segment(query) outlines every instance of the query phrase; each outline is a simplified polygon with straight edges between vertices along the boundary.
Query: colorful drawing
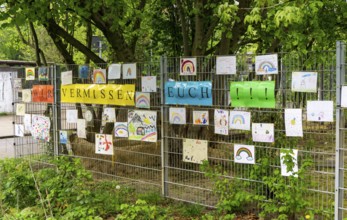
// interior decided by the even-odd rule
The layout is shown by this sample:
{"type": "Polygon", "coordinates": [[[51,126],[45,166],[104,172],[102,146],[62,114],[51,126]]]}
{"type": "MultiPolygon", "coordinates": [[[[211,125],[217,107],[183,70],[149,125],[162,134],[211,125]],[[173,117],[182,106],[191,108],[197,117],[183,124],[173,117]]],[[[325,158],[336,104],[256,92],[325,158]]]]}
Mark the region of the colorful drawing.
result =
{"type": "Polygon", "coordinates": [[[217,56],[216,59],[216,74],[219,75],[229,75],[236,74],[236,56],[217,56]]]}
{"type": "Polygon", "coordinates": [[[114,127],[115,138],[116,137],[128,137],[128,123],[126,122],[115,122],[114,127]]]}
{"type": "Polygon", "coordinates": [[[73,72],[71,71],[64,71],[66,72],[61,72],[61,85],[64,85],[73,84],[73,72]]]}
{"type": "Polygon", "coordinates": [[[270,143],[274,142],[274,124],[270,123],[252,123],[252,138],[254,142],[265,142],[270,143]]]}
{"type": "Polygon", "coordinates": [[[27,81],[31,80],[35,80],[35,68],[28,67],[30,68],[25,68],[25,73],[26,79],[27,81]]]}
{"type": "Polygon", "coordinates": [[[24,127],[25,131],[30,131],[32,126],[31,119],[31,114],[25,114],[23,119],[24,127]]]}
{"type": "Polygon", "coordinates": [[[24,104],[17,103],[16,106],[16,115],[20,116],[24,116],[25,114],[26,109],[26,105],[24,104]]]}
{"type": "Polygon", "coordinates": [[[207,111],[193,111],[193,124],[196,125],[209,125],[209,112],[207,111]]]}
{"type": "Polygon", "coordinates": [[[214,119],[215,133],[217,134],[228,135],[229,129],[229,121],[228,123],[229,117],[229,112],[228,110],[216,109],[215,110],[214,115],[214,119]]]}
{"type": "Polygon", "coordinates": [[[292,176],[297,177],[298,167],[298,150],[296,149],[281,149],[280,155],[281,171],[281,175],[284,176],[292,176]],[[293,163],[292,169],[290,170],[288,170],[288,168],[287,163],[289,162],[293,163]],[[288,156],[292,157],[291,158],[291,161],[288,161],[288,156]]]}
{"type": "Polygon", "coordinates": [[[241,81],[239,82],[231,82],[230,85],[231,107],[248,107],[271,108],[275,108],[275,81],[241,81]]]}
{"type": "Polygon", "coordinates": [[[208,160],[208,141],[206,140],[186,139],[183,139],[183,161],[185,162],[189,162],[193,163],[202,164],[204,160],[208,160]]]}
{"type": "Polygon", "coordinates": [[[20,124],[15,124],[15,136],[22,137],[24,137],[24,125],[20,124]]]}
{"type": "Polygon", "coordinates": [[[80,65],[79,68],[79,78],[82,79],[88,79],[89,73],[89,66],[85,65],[80,65]]]}
{"type": "Polygon", "coordinates": [[[292,75],[292,85],[291,87],[292,91],[301,92],[317,92],[317,72],[293,72],[292,75]]]}
{"type": "Polygon", "coordinates": [[[138,92],[136,92],[136,107],[139,108],[150,108],[150,93],[138,92]]]}
{"type": "Polygon", "coordinates": [[[86,120],[84,119],[78,119],[77,122],[77,136],[80,138],[86,138],[86,120]]]}
{"type": "Polygon", "coordinates": [[[49,80],[48,69],[47,67],[39,67],[38,72],[39,81],[47,81],[49,80]]]}
{"type": "Polygon", "coordinates": [[[178,108],[170,107],[169,110],[169,120],[170,124],[179,124],[183,125],[186,124],[186,109],[184,108],[178,108]]]}
{"type": "Polygon", "coordinates": [[[252,145],[247,145],[235,144],[234,147],[234,159],[235,163],[254,164],[255,164],[255,147],[252,145]]]}
{"type": "Polygon", "coordinates": [[[156,76],[144,76],[141,78],[142,92],[156,92],[156,85],[157,81],[156,80],[156,76]]]}
{"type": "Polygon", "coordinates": [[[256,75],[276,74],[278,74],[278,59],[277,54],[273,54],[269,55],[255,56],[255,61],[256,75]]]}
{"type": "Polygon", "coordinates": [[[123,65],[119,64],[111,64],[108,68],[108,79],[112,80],[115,79],[120,79],[121,75],[121,66],[123,65]]]}
{"type": "Polygon", "coordinates": [[[60,130],[59,132],[60,144],[67,144],[68,140],[68,136],[67,131],[60,130]]]}
{"type": "Polygon", "coordinates": [[[157,119],[157,112],[155,111],[133,110],[129,110],[128,113],[128,124],[129,140],[136,140],[148,142],[156,142],[157,140],[157,127],[156,123],[157,119]]]}
{"type": "Polygon", "coordinates": [[[50,139],[50,125],[51,127],[50,119],[47,117],[39,115],[32,115],[32,124],[31,133],[34,139],[40,140],[48,142],[50,139]]]}
{"type": "Polygon", "coordinates": [[[67,109],[66,112],[66,122],[69,123],[77,123],[78,115],[78,111],[75,109],[67,109]]]}
{"type": "Polygon", "coordinates": [[[105,84],[106,82],[106,69],[94,69],[93,74],[93,83],[98,84],[105,84]]]}
{"type": "Polygon", "coordinates": [[[23,89],[22,92],[22,101],[25,102],[31,102],[32,100],[31,93],[31,89],[23,89]]]}
{"type": "Polygon", "coordinates": [[[333,112],[334,108],[333,105],[333,101],[307,101],[307,121],[327,122],[333,122],[333,112]]]}
{"type": "Polygon", "coordinates": [[[180,75],[196,75],[197,70],[196,69],[196,58],[181,58],[180,73],[180,75]]]}
{"type": "Polygon", "coordinates": [[[95,134],[95,152],[96,154],[113,155],[113,142],[112,135],[106,134],[95,134]]]}
{"type": "Polygon", "coordinates": [[[285,122],[286,136],[295,137],[303,137],[302,118],[302,110],[300,109],[285,109],[285,122]]]}
{"type": "Polygon", "coordinates": [[[136,79],[136,63],[130,63],[126,64],[123,64],[122,67],[123,79],[136,79]]]}
{"type": "Polygon", "coordinates": [[[212,106],[212,81],[187,81],[183,82],[171,81],[166,81],[165,84],[165,104],[183,105],[188,104],[186,105],[205,106],[212,106]]]}
{"type": "Polygon", "coordinates": [[[240,111],[230,111],[229,128],[231,129],[246,130],[250,130],[251,115],[250,112],[240,111]]]}

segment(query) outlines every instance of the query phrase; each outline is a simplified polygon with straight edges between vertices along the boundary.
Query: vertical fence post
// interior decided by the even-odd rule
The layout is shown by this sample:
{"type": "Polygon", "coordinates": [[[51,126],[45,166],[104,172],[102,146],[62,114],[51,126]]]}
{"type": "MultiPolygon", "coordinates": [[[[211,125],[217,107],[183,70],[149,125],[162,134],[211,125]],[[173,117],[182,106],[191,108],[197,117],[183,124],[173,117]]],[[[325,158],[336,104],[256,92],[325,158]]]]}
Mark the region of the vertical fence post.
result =
{"type": "Polygon", "coordinates": [[[54,154],[55,156],[59,156],[59,131],[61,128],[61,114],[60,95],[60,68],[55,63],[52,68],[53,70],[53,82],[54,96],[53,115],[53,120],[54,128],[53,126],[54,142],[54,154]]]}
{"type": "Polygon", "coordinates": [[[344,115],[343,110],[341,107],[341,86],[344,85],[345,79],[345,70],[344,66],[345,58],[345,46],[340,40],[336,44],[336,156],[335,161],[336,159],[335,170],[335,208],[334,212],[335,216],[335,220],[339,220],[342,219],[342,209],[341,209],[343,201],[343,192],[340,188],[343,187],[344,176],[343,178],[343,151],[340,149],[343,148],[344,137],[342,129],[344,128],[344,115]]]}
{"type": "Polygon", "coordinates": [[[168,163],[167,152],[167,147],[166,134],[165,136],[166,130],[165,121],[163,121],[167,118],[166,116],[166,112],[165,103],[164,99],[165,99],[164,93],[165,87],[165,83],[167,79],[167,73],[166,75],[167,69],[167,60],[166,56],[161,56],[160,61],[160,71],[161,77],[160,77],[161,103],[161,156],[162,176],[162,195],[167,198],[168,194],[167,184],[168,176],[167,167],[168,163]]]}

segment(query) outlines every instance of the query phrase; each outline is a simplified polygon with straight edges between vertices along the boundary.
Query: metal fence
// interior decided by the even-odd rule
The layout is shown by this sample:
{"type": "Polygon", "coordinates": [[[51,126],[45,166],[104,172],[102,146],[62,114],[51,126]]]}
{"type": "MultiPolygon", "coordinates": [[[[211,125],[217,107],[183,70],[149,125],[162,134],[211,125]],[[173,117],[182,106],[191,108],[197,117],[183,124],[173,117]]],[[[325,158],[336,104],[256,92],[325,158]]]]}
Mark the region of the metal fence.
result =
{"type": "MultiPolygon", "coordinates": [[[[51,142],[36,141],[30,136],[30,132],[26,131],[24,137],[15,137],[16,157],[29,155],[29,158],[44,162],[47,155],[64,155],[81,159],[86,168],[92,171],[97,177],[115,179],[144,190],[161,190],[164,196],[183,201],[214,207],[218,199],[213,192],[213,184],[201,170],[199,164],[182,162],[183,140],[188,138],[208,141],[208,162],[212,165],[220,165],[226,178],[239,180],[247,186],[246,191],[272,196],[261,178],[251,174],[254,165],[234,163],[234,144],[251,144],[255,146],[257,165],[262,167],[261,159],[268,158],[270,162],[263,175],[270,176],[281,167],[279,157],[281,149],[298,149],[298,162],[299,168],[307,159],[313,162],[306,180],[310,182],[310,192],[307,196],[315,208],[330,214],[335,207],[336,219],[346,218],[346,181],[344,181],[346,169],[344,140],[345,122],[343,117],[344,109],[339,107],[340,86],[344,84],[345,50],[345,45],[339,42],[337,51],[328,51],[310,52],[303,54],[296,52],[278,53],[279,73],[275,75],[255,76],[254,62],[256,54],[237,54],[237,75],[216,75],[216,56],[197,57],[197,76],[180,76],[180,57],[163,57],[146,62],[137,62],[137,79],[117,79],[107,82],[111,84],[135,84],[137,91],[141,91],[141,76],[157,76],[157,91],[151,94],[151,110],[157,112],[158,141],[154,143],[135,141],[131,141],[125,138],[114,138],[114,156],[95,154],[94,137],[104,125],[104,132],[113,134],[114,123],[102,124],[102,112],[105,107],[116,107],[116,122],[127,122],[128,112],[136,107],[109,106],[96,104],[60,103],[61,72],[71,70],[73,74],[73,83],[91,84],[92,68],[106,68],[105,65],[90,66],[87,79],[79,79],[77,65],[54,65],[49,68],[49,81],[25,81],[24,76],[24,69],[19,70],[18,77],[23,85],[14,89],[15,94],[19,93],[18,99],[14,100],[14,105],[22,104],[21,89],[29,89],[38,84],[54,85],[54,103],[25,103],[27,114],[47,115],[51,120],[51,142]],[[214,134],[214,109],[235,110],[246,110],[251,112],[252,123],[275,123],[275,143],[265,143],[253,142],[251,131],[229,130],[229,135],[214,134]],[[275,81],[276,108],[232,108],[230,104],[229,85],[232,81],[275,81]],[[212,106],[171,105],[165,104],[164,86],[167,81],[212,81],[212,106]],[[336,123],[310,122],[306,120],[306,102],[312,100],[336,100],[336,123]],[[318,73],[318,91],[314,93],[301,93],[291,91],[291,75],[293,71],[310,71],[318,73]],[[303,108],[303,138],[285,137],[284,112],[285,108],[303,108]],[[66,112],[71,109],[77,109],[79,118],[85,118],[87,109],[94,113],[94,120],[92,124],[87,124],[87,138],[83,139],[77,137],[76,124],[67,123],[66,112]],[[169,118],[170,107],[184,107],[186,111],[186,125],[171,124],[169,118]],[[209,125],[201,126],[193,124],[193,111],[199,110],[209,112],[209,125]],[[65,145],[60,142],[60,131],[68,131],[69,140],[65,145]]],[[[24,116],[14,114],[14,125],[24,124],[24,116]]]]}

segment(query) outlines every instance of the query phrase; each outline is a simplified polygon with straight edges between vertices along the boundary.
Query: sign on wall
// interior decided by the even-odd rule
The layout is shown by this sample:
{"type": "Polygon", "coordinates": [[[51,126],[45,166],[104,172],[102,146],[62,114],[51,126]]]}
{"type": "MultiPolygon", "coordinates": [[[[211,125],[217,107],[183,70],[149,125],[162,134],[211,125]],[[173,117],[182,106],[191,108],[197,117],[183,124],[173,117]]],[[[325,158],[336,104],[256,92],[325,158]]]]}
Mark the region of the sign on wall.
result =
{"type": "Polygon", "coordinates": [[[61,87],[61,102],[68,103],[77,103],[100,104],[105,104],[123,106],[134,106],[135,104],[134,98],[135,90],[135,85],[133,84],[118,85],[116,84],[103,85],[95,84],[74,84],[72,85],[65,85],[61,87]]]}
{"type": "Polygon", "coordinates": [[[53,86],[51,85],[34,85],[32,89],[32,101],[34,102],[38,102],[53,103],[54,99],[54,95],[53,86]]]}
{"type": "Polygon", "coordinates": [[[184,104],[203,106],[212,106],[212,81],[203,81],[197,82],[193,81],[181,82],[169,81],[165,83],[165,104],[177,104],[186,105],[184,104]]]}

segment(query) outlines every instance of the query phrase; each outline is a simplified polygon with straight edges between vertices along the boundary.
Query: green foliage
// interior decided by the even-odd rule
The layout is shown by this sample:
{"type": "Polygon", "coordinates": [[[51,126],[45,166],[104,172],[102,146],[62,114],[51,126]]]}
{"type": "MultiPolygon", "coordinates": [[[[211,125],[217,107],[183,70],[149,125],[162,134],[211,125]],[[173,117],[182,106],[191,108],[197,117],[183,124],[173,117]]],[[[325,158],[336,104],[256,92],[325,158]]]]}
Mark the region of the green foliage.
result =
{"type": "Polygon", "coordinates": [[[189,204],[183,203],[179,209],[180,213],[183,217],[188,217],[192,218],[193,217],[197,217],[201,216],[205,208],[203,206],[196,204],[189,204]]]}
{"type": "Polygon", "coordinates": [[[146,201],[142,200],[137,200],[135,204],[134,205],[124,204],[121,205],[121,213],[117,215],[116,219],[119,220],[154,220],[167,219],[167,217],[165,213],[165,210],[161,209],[160,209],[156,206],[154,206],[148,205],[146,201]]]}
{"type": "Polygon", "coordinates": [[[164,201],[164,199],[159,193],[155,192],[146,192],[148,193],[140,194],[138,195],[138,199],[143,200],[149,203],[150,204],[155,204],[157,205],[164,201]]]}
{"type": "Polygon", "coordinates": [[[202,171],[204,171],[206,176],[212,180],[214,186],[213,190],[215,194],[219,197],[217,208],[220,214],[225,213],[230,214],[243,211],[246,206],[252,201],[252,194],[246,191],[243,182],[237,179],[227,178],[225,174],[221,171],[221,167],[217,166],[217,167],[210,166],[206,160],[201,167],[202,171]]]}

